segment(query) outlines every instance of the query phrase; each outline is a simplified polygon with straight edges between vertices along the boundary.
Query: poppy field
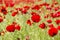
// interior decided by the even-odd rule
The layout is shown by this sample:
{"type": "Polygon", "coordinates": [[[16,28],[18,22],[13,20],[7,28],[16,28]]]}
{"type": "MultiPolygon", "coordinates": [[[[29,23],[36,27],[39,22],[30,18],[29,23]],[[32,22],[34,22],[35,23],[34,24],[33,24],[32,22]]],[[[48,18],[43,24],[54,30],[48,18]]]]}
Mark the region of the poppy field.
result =
{"type": "Polygon", "coordinates": [[[0,0],[0,40],[60,40],[60,0],[0,0]]]}

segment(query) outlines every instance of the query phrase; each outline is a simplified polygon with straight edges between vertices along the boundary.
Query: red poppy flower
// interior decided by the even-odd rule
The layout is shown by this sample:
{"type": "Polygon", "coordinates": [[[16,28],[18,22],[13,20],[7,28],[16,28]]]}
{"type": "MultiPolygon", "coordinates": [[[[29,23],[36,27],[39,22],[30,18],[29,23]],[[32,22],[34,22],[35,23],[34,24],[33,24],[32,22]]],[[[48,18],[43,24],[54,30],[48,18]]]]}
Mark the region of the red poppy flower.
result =
{"type": "Polygon", "coordinates": [[[56,18],[56,14],[55,13],[51,13],[50,15],[52,18],[56,18]]]}
{"type": "Polygon", "coordinates": [[[58,26],[57,29],[60,30],[60,26],[58,26]]]}
{"type": "Polygon", "coordinates": [[[28,6],[24,6],[23,8],[27,10],[31,7],[28,6]]]}
{"type": "Polygon", "coordinates": [[[36,12],[32,12],[31,15],[37,15],[37,13],[36,12]]]}
{"type": "Polygon", "coordinates": [[[44,4],[39,4],[40,7],[44,6],[42,5],[44,4]]]}
{"type": "Polygon", "coordinates": [[[15,28],[16,30],[20,30],[21,28],[19,25],[15,25],[15,28]]]}
{"type": "Polygon", "coordinates": [[[48,6],[45,8],[48,10],[52,10],[52,8],[48,6]]]}
{"type": "Polygon", "coordinates": [[[17,13],[18,15],[18,12],[13,12],[12,14],[13,18],[17,13]]]}
{"type": "Polygon", "coordinates": [[[55,14],[57,16],[55,17],[60,17],[60,11],[59,11],[55,14]]]}
{"type": "Polygon", "coordinates": [[[53,24],[49,24],[47,25],[51,28],[55,26],[53,24]]]}
{"type": "Polygon", "coordinates": [[[5,4],[6,7],[10,6],[8,5],[10,4],[5,4]]]}
{"type": "Polygon", "coordinates": [[[48,23],[51,23],[53,21],[51,20],[47,20],[48,23]]]}
{"type": "Polygon", "coordinates": [[[54,4],[52,4],[51,6],[53,9],[54,5],[54,4]]]}
{"type": "Polygon", "coordinates": [[[56,17],[60,17],[60,11],[56,13],[51,13],[51,17],[56,18],[56,17]]]}
{"type": "Polygon", "coordinates": [[[31,20],[34,22],[38,23],[40,20],[40,15],[32,15],[31,20]]]}
{"type": "Polygon", "coordinates": [[[59,7],[55,7],[54,10],[57,11],[59,10],[59,7]]]}
{"type": "Polygon", "coordinates": [[[44,18],[48,18],[49,15],[45,15],[44,18]]]}
{"type": "Polygon", "coordinates": [[[39,10],[40,9],[39,5],[34,5],[36,6],[32,7],[32,9],[39,10]]]}
{"type": "Polygon", "coordinates": [[[27,24],[32,25],[31,21],[29,20],[27,20],[27,24]]]}
{"type": "Polygon", "coordinates": [[[0,4],[4,3],[2,2],[4,1],[0,0],[0,4]]]}
{"type": "Polygon", "coordinates": [[[47,27],[46,26],[45,23],[43,23],[38,26],[43,29],[47,27]]]}
{"type": "Polygon", "coordinates": [[[10,3],[10,7],[13,7],[14,5],[14,3],[10,3]]]}
{"type": "Polygon", "coordinates": [[[27,10],[23,8],[22,11],[21,9],[22,14],[26,14],[27,12],[27,10]]]}
{"type": "Polygon", "coordinates": [[[5,7],[2,7],[1,11],[5,16],[7,13],[7,11],[5,7]]]}
{"type": "Polygon", "coordinates": [[[49,6],[49,4],[45,2],[45,3],[42,4],[45,6],[49,6]]]}
{"type": "Polygon", "coordinates": [[[3,19],[0,15],[0,22],[4,21],[3,20],[3,19]]]}
{"type": "Polygon", "coordinates": [[[57,20],[55,21],[57,25],[58,24],[60,23],[60,20],[57,20]]]}
{"type": "Polygon", "coordinates": [[[52,27],[52,29],[51,27],[48,31],[48,34],[52,37],[56,35],[57,35],[58,31],[57,28],[52,27]]]}
{"type": "Polygon", "coordinates": [[[14,4],[13,0],[4,0],[5,6],[8,7],[8,6],[13,7],[14,5],[14,4]]]}
{"type": "Polygon", "coordinates": [[[15,30],[15,25],[8,25],[6,28],[7,31],[10,32],[14,32],[15,30]]]}
{"type": "Polygon", "coordinates": [[[21,8],[17,8],[15,9],[21,11],[23,9],[21,8]]]}

